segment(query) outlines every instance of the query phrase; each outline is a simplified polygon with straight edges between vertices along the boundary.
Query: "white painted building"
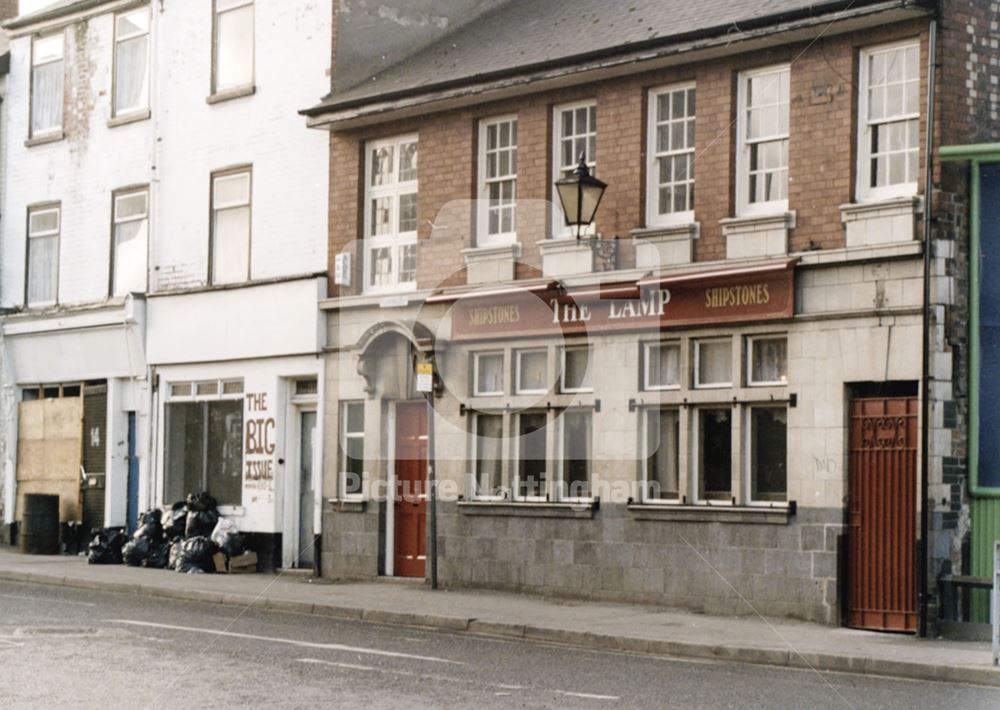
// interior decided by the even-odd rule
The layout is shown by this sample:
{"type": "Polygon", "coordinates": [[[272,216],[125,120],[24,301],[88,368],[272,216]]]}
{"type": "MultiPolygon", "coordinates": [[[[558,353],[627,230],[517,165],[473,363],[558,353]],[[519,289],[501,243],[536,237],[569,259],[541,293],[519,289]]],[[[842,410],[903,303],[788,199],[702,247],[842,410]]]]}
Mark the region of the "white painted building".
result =
{"type": "MultiPolygon", "coordinates": [[[[316,303],[325,292],[327,172],[327,144],[324,135],[306,129],[297,111],[329,91],[332,5],[312,0],[223,0],[193,3],[64,1],[6,24],[12,39],[4,128],[10,167],[6,174],[0,295],[8,367],[5,387],[25,411],[24,399],[83,394],[104,386],[108,395],[104,454],[105,524],[125,524],[130,497],[136,510],[173,501],[193,490],[209,489],[245,531],[261,534],[264,548],[282,551],[275,563],[288,564],[309,544],[320,503],[312,494],[310,462],[319,458],[310,433],[320,420],[323,336],[316,303]],[[137,463],[130,489],[129,461],[137,463]]],[[[6,488],[27,490],[17,452],[33,450],[7,412],[6,488]]],[[[85,474],[91,435],[86,424],[81,432],[85,474]]],[[[6,524],[17,518],[16,506],[5,510],[6,524]]]]}

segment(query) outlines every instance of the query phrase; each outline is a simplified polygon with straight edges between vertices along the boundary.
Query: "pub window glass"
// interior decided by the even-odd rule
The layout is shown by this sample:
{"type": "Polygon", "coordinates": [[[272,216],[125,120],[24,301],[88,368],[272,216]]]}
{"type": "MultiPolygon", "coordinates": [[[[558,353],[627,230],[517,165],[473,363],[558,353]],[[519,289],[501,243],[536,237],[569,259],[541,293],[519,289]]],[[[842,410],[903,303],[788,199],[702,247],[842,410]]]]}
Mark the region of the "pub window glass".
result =
{"type": "Polygon", "coordinates": [[[645,496],[647,500],[679,500],[679,410],[667,408],[651,408],[644,411],[645,423],[645,450],[644,454],[645,496]]]}
{"type": "Polygon", "coordinates": [[[644,343],[644,390],[676,389],[680,384],[680,345],[674,341],[673,343],[644,343]]]}
{"type": "Polygon", "coordinates": [[[592,391],[590,363],[592,349],[589,345],[584,347],[567,348],[562,352],[563,358],[561,380],[561,391],[569,393],[592,391]]]}
{"type": "Polygon", "coordinates": [[[356,497],[361,495],[363,491],[364,449],[364,403],[360,401],[342,402],[340,454],[342,478],[342,496],[347,497],[356,497]]]}
{"type": "Polygon", "coordinates": [[[787,500],[787,410],[783,407],[753,407],[750,411],[750,453],[751,497],[752,501],[771,502],[779,502],[787,500]]]}
{"type": "Polygon", "coordinates": [[[699,499],[704,500],[732,500],[732,416],[731,409],[702,409],[698,411],[699,463],[699,499]]]}
{"type": "Polygon", "coordinates": [[[695,387],[711,387],[730,386],[732,382],[732,338],[700,341],[695,342],[695,358],[696,362],[695,381],[695,387]]]}
{"type": "Polygon", "coordinates": [[[543,411],[528,411],[517,414],[518,484],[518,497],[524,499],[544,499],[546,495],[546,465],[547,461],[546,422],[547,414],[543,411]]]}
{"type": "Polygon", "coordinates": [[[490,353],[475,353],[473,357],[473,367],[474,375],[473,390],[475,395],[504,395],[503,378],[503,352],[492,352],[490,353]]]}
{"type": "Polygon", "coordinates": [[[517,351],[517,394],[545,394],[548,390],[547,365],[547,350],[529,350],[517,351]]]}
{"type": "Polygon", "coordinates": [[[759,337],[750,339],[751,360],[750,379],[750,385],[782,385],[787,384],[787,337],[759,337]]]}
{"type": "Polygon", "coordinates": [[[562,434],[562,444],[563,482],[565,486],[561,498],[582,499],[591,497],[589,477],[592,454],[592,412],[588,410],[565,410],[561,416],[562,434]]]}
{"type": "Polygon", "coordinates": [[[485,498],[497,498],[503,495],[501,472],[503,432],[503,416],[499,414],[477,414],[475,418],[475,473],[476,497],[485,498]]]}

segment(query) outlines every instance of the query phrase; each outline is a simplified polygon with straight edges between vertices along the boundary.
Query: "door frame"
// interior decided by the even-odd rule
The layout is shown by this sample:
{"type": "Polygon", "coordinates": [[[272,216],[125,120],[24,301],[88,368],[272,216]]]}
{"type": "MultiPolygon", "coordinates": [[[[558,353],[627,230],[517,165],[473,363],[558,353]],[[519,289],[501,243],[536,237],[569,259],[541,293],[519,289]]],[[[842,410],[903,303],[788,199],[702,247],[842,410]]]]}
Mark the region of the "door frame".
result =
{"type": "MultiPolygon", "coordinates": [[[[312,412],[316,414],[316,434],[313,441],[313,464],[312,483],[315,500],[321,501],[321,488],[317,479],[317,468],[322,469],[320,457],[322,453],[319,440],[322,436],[322,421],[319,404],[315,397],[301,397],[297,398],[290,396],[286,417],[287,422],[285,447],[286,463],[281,469],[285,477],[283,489],[282,522],[280,531],[282,535],[282,568],[305,569],[298,564],[299,550],[300,497],[301,429],[301,417],[303,413],[312,412]]],[[[289,380],[290,386],[294,388],[294,380],[289,380]]],[[[314,529],[314,536],[319,532],[314,529]]]]}
{"type": "MultiPolygon", "coordinates": [[[[395,577],[394,559],[395,551],[395,505],[396,483],[396,424],[398,419],[397,410],[397,404],[409,405],[418,403],[425,404],[425,400],[412,399],[408,400],[393,400],[389,402],[386,415],[387,447],[386,474],[386,503],[384,577],[395,577]]],[[[406,579],[422,579],[419,577],[402,577],[406,579]]],[[[426,578],[428,568],[425,564],[425,573],[423,578],[426,578]]]]}

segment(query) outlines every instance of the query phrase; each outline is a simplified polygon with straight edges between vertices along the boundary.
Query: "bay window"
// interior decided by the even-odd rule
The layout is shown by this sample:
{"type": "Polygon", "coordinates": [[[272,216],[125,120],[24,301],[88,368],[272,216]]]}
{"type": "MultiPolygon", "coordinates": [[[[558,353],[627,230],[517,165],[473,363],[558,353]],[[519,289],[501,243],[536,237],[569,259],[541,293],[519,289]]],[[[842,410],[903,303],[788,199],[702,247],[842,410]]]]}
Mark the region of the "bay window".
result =
{"type": "Polygon", "coordinates": [[[684,84],[650,91],[648,99],[646,221],[648,227],[652,227],[693,221],[695,170],[695,88],[693,84],[684,84]]]}
{"type": "Polygon", "coordinates": [[[61,208],[58,204],[29,208],[28,215],[26,292],[26,302],[29,307],[51,305],[57,301],[58,287],[60,235],[61,223],[61,208]]]}
{"type": "Polygon", "coordinates": [[[148,206],[149,189],[143,189],[118,193],[113,197],[113,241],[111,294],[116,297],[124,296],[130,293],[145,293],[147,285],[147,262],[149,213],[148,206]]]}
{"type": "Polygon", "coordinates": [[[252,87],[254,83],[254,0],[215,0],[214,14],[213,73],[212,94],[252,87]]]}
{"type": "Polygon", "coordinates": [[[517,132],[517,116],[480,121],[479,135],[479,186],[477,246],[496,246],[513,243],[516,239],[517,132]]]}
{"type": "Polygon", "coordinates": [[[365,289],[371,292],[404,290],[416,288],[418,164],[418,141],[415,135],[371,142],[366,147],[365,245],[365,289]]]}
{"type": "Polygon", "coordinates": [[[117,117],[146,110],[149,105],[149,54],[150,10],[148,6],[139,9],[119,14],[115,19],[114,82],[112,115],[117,117]]]}
{"type": "Polygon", "coordinates": [[[878,199],[916,194],[919,160],[920,72],[919,43],[911,42],[869,49],[862,52],[860,62],[858,195],[860,199],[878,199]]]}
{"type": "Polygon", "coordinates": [[[785,407],[763,406],[753,406],[748,409],[749,415],[748,449],[751,502],[782,502],[787,500],[787,411],[785,407]]]}
{"type": "Polygon", "coordinates": [[[249,167],[213,175],[212,186],[211,283],[216,285],[242,282],[250,279],[251,199],[251,172],[249,167]]]}
{"type": "Polygon", "coordinates": [[[679,446],[679,411],[671,407],[646,408],[641,415],[644,421],[643,432],[643,498],[649,501],[676,500],[680,499],[679,476],[680,469],[679,446]]]}
{"type": "Polygon", "coordinates": [[[737,168],[737,197],[738,213],[742,216],[786,211],[788,207],[787,193],[788,175],[790,67],[786,65],[745,72],[740,75],[738,98],[737,133],[738,139],[737,168]]]}
{"type": "MultiPolygon", "coordinates": [[[[559,106],[554,109],[553,124],[553,182],[571,176],[577,168],[581,155],[589,168],[591,175],[596,175],[596,105],[593,100],[569,105],[559,106]]],[[[556,197],[552,200],[554,209],[552,234],[558,237],[568,237],[575,233],[574,228],[566,227],[565,218],[560,201],[556,197]]],[[[594,234],[594,224],[584,227],[581,233],[594,234]]]]}
{"type": "Polygon", "coordinates": [[[340,407],[340,435],[338,450],[340,477],[339,489],[341,497],[347,499],[360,497],[363,492],[364,458],[364,401],[342,401],[340,407]]]}
{"type": "Polygon", "coordinates": [[[41,138],[61,133],[63,120],[64,86],[64,34],[61,33],[33,39],[32,44],[31,73],[30,138],[41,138]]]}

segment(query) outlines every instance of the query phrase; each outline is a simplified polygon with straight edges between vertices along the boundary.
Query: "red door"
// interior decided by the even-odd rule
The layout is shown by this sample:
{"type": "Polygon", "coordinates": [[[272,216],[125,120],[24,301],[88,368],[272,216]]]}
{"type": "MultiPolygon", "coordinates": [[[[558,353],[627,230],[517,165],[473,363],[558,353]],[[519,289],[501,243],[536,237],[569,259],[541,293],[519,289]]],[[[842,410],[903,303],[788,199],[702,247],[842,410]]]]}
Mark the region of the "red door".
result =
{"type": "Polygon", "coordinates": [[[426,529],[427,437],[427,405],[423,402],[407,402],[396,404],[395,462],[396,491],[394,521],[394,575],[408,577],[424,577],[425,571],[427,534],[426,529]]]}
{"type": "Polygon", "coordinates": [[[849,561],[848,626],[878,630],[914,632],[917,627],[915,569],[916,504],[916,474],[918,431],[917,398],[894,398],[857,399],[850,402],[849,522],[849,561]]]}

